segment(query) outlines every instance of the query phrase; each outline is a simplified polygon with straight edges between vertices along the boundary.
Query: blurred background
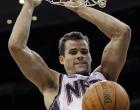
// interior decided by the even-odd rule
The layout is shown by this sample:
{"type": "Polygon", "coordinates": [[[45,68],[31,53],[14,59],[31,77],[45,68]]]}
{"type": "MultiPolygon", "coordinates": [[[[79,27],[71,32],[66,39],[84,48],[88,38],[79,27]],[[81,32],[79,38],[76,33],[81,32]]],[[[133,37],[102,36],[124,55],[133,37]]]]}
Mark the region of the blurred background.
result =
{"type": "MultiPolygon", "coordinates": [[[[67,32],[75,31],[79,31],[88,36],[90,40],[91,45],[91,52],[93,59],[92,67],[95,68],[100,64],[101,54],[102,56],[102,51],[104,47],[109,41],[105,35],[98,30],[95,26],[81,18],[74,13],[60,6],[55,6],[44,1],[41,5],[35,9],[33,16],[30,35],[28,46],[32,49],[39,53],[45,61],[49,66],[51,68],[56,70],[60,72],[64,72],[64,68],[59,64],[58,55],[59,57],[58,50],[58,39],[62,36],[67,32]]],[[[9,53],[7,45],[9,37],[11,33],[13,26],[20,11],[22,7],[18,0],[1,0],[0,5],[0,110],[10,110],[8,109],[17,110],[45,110],[43,98],[41,94],[36,87],[25,78],[13,60],[9,53]]],[[[132,31],[132,38],[129,49],[126,63],[119,77],[118,83],[122,85],[126,90],[129,95],[131,102],[131,110],[140,110],[140,80],[139,76],[140,72],[140,38],[139,34],[140,30],[140,16],[139,18],[140,12],[140,0],[108,0],[106,8],[102,9],[97,6],[95,8],[105,12],[119,19],[127,24],[131,27],[132,31]]]]}

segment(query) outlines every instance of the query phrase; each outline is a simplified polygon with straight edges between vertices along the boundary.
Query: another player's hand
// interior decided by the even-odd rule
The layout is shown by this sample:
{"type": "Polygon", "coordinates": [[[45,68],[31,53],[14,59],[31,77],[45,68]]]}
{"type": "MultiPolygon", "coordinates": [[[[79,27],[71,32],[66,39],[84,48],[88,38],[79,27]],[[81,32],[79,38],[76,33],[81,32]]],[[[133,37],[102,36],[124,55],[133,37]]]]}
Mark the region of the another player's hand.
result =
{"type": "Polygon", "coordinates": [[[73,11],[77,11],[79,8],[84,7],[85,7],[84,0],[70,0],[72,1],[65,2],[64,5],[65,7],[73,11]]]}
{"type": "Polygon", "coordinates": [[[43,0],[23,0],[27,3],[31,3],[30,4],[35,7],[39,5],[40,5],[43,0]]]}

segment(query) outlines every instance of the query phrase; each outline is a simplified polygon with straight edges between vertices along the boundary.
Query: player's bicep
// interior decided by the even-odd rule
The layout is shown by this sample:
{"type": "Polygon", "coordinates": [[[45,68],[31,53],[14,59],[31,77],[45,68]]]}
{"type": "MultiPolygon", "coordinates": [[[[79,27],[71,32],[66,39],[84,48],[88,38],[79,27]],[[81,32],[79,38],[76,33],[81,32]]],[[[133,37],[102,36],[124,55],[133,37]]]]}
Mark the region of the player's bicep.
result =
{"type": "Polygon", "coordinates": [[[127,52],[130,40],[129,42],[129,38],[125,37],[127,38],[123,37],[119,37],[117,38],[112,38],[110,42],[108,43],[103,52],[101,63],[101,68],[103,73],[111,80],[117,81],[120,71],[121,71],[124,64],[126,60],[127,52]]]}
{"type": "Polygon", "coordinates": [[[47,65],[41,57],[35,52],[31,50],[27,48],[24,49],[20,51],[14,52],[17,53],[12,55],[14,59],[18,65],[21,71],[23,72],[24,76],[37,86],[40,89],[41,93],[44,89],[52,87],[52,88],[56,86],[56,83],[58,79],[58,74],[54,72],[50,71],[49,67],[47,65]]]}

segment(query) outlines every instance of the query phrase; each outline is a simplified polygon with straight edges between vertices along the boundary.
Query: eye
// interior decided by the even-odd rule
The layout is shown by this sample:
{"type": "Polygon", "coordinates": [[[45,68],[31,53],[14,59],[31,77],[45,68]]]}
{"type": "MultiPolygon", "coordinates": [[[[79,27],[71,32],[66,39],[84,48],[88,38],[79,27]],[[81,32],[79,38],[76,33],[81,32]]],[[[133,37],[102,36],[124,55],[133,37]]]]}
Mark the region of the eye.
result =
{"type": "Polygon", "coordinates": [[[75,50],[71,50],[70,49],[69,54],[73,55],[77,54],[77,51],[75,50]]]}
{"type": "Polygon", "coordinates": [[[81,49],[81,53],[85,55],[88,54],[89,51],[87,49],[83,49],[82,51],[81,49]]]}

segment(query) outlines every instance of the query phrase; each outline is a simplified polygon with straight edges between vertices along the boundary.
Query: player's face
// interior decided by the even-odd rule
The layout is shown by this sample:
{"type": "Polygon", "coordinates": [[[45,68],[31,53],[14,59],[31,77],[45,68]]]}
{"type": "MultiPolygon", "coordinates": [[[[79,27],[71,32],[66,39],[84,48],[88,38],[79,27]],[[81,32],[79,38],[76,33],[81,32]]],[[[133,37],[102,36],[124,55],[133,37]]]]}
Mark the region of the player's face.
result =
{"type": "Polygon", "coordinates": [[[88,75],[86,74],[90,73],[91,69],[91,55],[90,55],[88,43],[84,40],[78,40],[76,41],[72,40],[68,40],[67,42],[66,40],[65,46],[65,50],[64,54],[65,54],[64,56],[60,56],[60,63],[64,65],[65,69],[68,74],[79,74],[88,75]]]}

